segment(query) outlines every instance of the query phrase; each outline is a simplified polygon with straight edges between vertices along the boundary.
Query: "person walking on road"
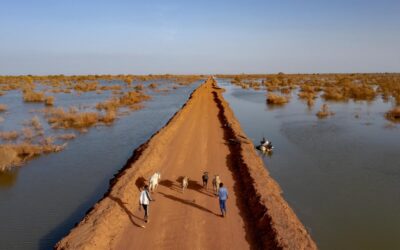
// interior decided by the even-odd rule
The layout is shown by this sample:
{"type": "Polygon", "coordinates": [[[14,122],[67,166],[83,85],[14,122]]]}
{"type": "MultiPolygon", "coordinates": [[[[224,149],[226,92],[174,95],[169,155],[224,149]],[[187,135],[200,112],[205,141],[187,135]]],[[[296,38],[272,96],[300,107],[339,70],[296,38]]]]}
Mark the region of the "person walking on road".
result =
{"type": "Polygon", "coordinates": [[[143,190],[141,191],[139,201],[139,211],[143,207],[145,213],[144,215],[144,219],[147,224],[148,220],[149,208],[150,201],[154,201],[151,197],[148,189],[148,185],[145,185],[143,190]]]}
{"type": "Polygon", "coordinates": [[[218,197],[219,195],[219,203],[221,211],[222,218],[226,216],[227,209],[226,208],[226,201],[228,198],[228,192],[226,188],[226,187],[223,186],[223,183],[220,183],[219,186],[218,197]]]}

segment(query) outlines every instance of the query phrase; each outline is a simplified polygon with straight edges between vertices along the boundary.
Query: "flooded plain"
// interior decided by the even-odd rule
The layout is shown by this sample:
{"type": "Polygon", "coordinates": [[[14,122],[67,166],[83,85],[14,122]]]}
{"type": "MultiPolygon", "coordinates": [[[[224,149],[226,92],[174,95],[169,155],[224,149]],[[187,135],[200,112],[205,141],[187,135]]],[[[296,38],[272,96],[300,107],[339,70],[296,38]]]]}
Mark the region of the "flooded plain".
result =
{"type": "MultiPolygon", "coordinates": [[[[190,85],[175,87],[175,82],[161,80],[157,83],[161,88],[169,88],[169,91],[148,90],[147,94],[151,96],[151,100],[142,103],[143,108],[126,114],[120,117],[110,126],[98,126],[88,129],[88,132],[80,134],[75,139],[68,142],[68,146],[63,151],[34,158],[22,166],[0,174],[0,249],[50,249],[78,222],[84,217],[86,211],[97,201],[101,198],[108,188],[109,181],[124,165],[131,155],[134,149],[149,139],[152,134],[159,130],[186,101],[190,94],[202,81],[198,81],[190,85]]],[[[2,130],[18,129],[21,125],[23,120],[32,116],[32,109],[42,109],[43,104],[27,104],[23,102],[19,91],[10,91],[5,95],[0,97],[0,101],[7,104],[10,114],[6,114],[4,122],[0,126],[2,130]]],[[[61,93],[56,95],[56,103],[61,106],[77,105],[84,106],[89,104],[89,109],[97,102],[105,100],[105,95],[88,92],[78,97],[74,95],[61,93]]],[[[43,121],[44,132],[61,133],[53,130],[43,121]]],[[[149,82],[142,82],[146,89],[149,82]]]]}
{"type": "Polygon", "coordinates": [[[263,136],[272,141],[275,148],[272,155],[261,155],[271,175],[281,186],[284,197],[307,228],[320,249],[400,249],[400,191],[400,125],[390,123],[384,118],[384,114],[393,104],[384,102],[379,98],[370,102],[363,101],[357,102],[328,102],[335,115],[321,120],[315,115],[322,104],[321,98],[317,99],[313,108],[308,108],[305,102],[298,100],[296,91],[292,92],[289,104],[279,107],[271,107],[266,104],[266,90],[243,89],[230,84],[230,80],[218,79],[219,85],[227,90],[223,95],[230,105],[248,137],[257,145],[263,136]]]}

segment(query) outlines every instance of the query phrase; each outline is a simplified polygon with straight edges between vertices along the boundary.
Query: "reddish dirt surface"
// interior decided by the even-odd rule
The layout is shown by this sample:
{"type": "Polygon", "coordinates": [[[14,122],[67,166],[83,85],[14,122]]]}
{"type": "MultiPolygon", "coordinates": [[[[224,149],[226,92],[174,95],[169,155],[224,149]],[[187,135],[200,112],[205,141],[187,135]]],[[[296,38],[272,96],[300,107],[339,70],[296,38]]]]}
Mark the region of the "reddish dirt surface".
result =
{"type": "Polygon", "coordinates": [[[253,146],[243,133],[232,112],[222,97],[222,90],[216,87],[216,83],[211,78],[195,91],[187,103],[162,130],[152,137],[150,141],[138,149],[123,171],[115,179],[109,192],[88,214],[83,221],[55,246],[60,249],[243,249],[316,249],[315,244],[293,212],[281,196],[279,187],[269,176],[262,162],[256,154],[253,146]],[[158,188],[153,194],[155,201],[150,204],[149,224],[143,221],[143,212],[138,209],[138,186],[142,185],[156,171],[161,172],[162,180],[158,188]],[[214,174],[219,174],[229,193],[227,218],[221,217],[217,197],[213,194],[211,179],[214,174]],[[208,190],[202,189],[201,178],[203,171],[208,171],[210,175],[208,190]],[[184,175],[190,178],[188,189],[182,192],[180,188],[180,180],[184,175]]]}

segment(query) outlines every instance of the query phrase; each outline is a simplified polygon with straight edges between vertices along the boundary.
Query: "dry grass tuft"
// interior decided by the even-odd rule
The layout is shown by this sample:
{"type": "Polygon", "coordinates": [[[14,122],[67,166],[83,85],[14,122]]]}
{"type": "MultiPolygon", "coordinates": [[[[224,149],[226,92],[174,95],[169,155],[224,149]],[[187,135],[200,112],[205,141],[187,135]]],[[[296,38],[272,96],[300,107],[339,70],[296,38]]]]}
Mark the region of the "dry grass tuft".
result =
{"type": "Polygon", "coordinates": [[[19,135],[20,134],[16,131],[1,131],[0,134],[0,139],[8,141],[12,141],[18,139],[19,135]]]}
{"type": "Polygon", "coordinates": [[[323,104],[321,107],[321,108],[316,114],[317,117],[323,119],[321,118],[325,118],[329,116],[334,115],[334,113],[330,111],[328,106],[327,104],[323,104]]]}
{"type": "Polygon", "coordinates": [[[267,96],[267,104],[274,105],[283,105],[289,102],[289,98],[285,96],[277,95],[278,94],[269,93],[267,96]]]}
{"type": "Polygon", "coordinates": [[[30,128],[29,128],[26,127],[22,129],[22,133],[24,137],[25,142],[26,141],[30,141],[34,138],[35,134],[33,130],[30,128]]]}
{"type": "Polygon", "coordinates": [[[340,88],[334,87],[328,87],[324,89],[324,93],[322,96],[325,100],[340,101],[344,101],[348,99],[342,92],[340,88]]]}
{"type": "Polygon", "coordinates": [[[400,122],[400,106],[398,106],[388,111],[385,115],[386,119],[387,119],[394,122],[400,122]]]}
{"type": "Polygon", "coordinates": [[[157,88],[158,85],[155,83],[151,83],[150,85],[149,83],[149,88],[153,89],[157,88]]]}
{"type": "Polygon", "coordinates": [[[96,109],[101,110],[114,110],[118,109],[121,104],[120,103],[119,98],[114,97],[109,99],[104,101],[105,102],[100,102],[96,104],[96,109]]]}
{"type": "Polygon", "coordinates": [[[137,104],[143,101],[151,99],[150,98],[150,96],[149,96],[137,91],[131,91],[124,94],[124,95],[120,97],[119,102],[120,100],[121,105],[127,106],[131,106],[132,105],[137,104]]]}
{"type": "Polygon", "coordinates": [[[288,87],[284,87],[280,89],[280,92],[283,94],[290,94],[292,89],[288,87]]]}
{"type": "Polygon", "coordinates": [[[42,92],[36,92],[30,89],[26,89],[23,94],[23,98],[25,102],[44,102],[45,98],[45,94],[42,92]]]}
{"type": "Polygon", "coordinates": [[[87,92],[92,91],[96,91],[98,83],[95,81],[91,82],[77,82],[75,86],[74,85],[74,90],[76,91],[87,92]]]}
{"type": "Polygon", "coordinates": [[[8,106],[4,104],[0,104],[0,112],[4,112],[7,111],[8,107],[8,106]]]}
{"type": "Polygon", "coordinates": [[[58,135],[57,138],[57,139],[66,140],[71,140],[76,138],[76,135],[73,133],[69,133],[67,134],[58,135]]]}
{"type": "Polygon", "coordinates": [[[90,127],[94,125],[99,122],[99,115],[95,112],[78,112],[75,108],[71,108],[67,111],[61,108],[50,111],[48,120],[49,124],[51,124],[53,128],[62,128],[66,129],[69,128],[73,128],[77,129],[90,127]]]}
{"type": "Polygon", "coordinates": [[[49,106],[53,106],[54,105],[55,97],[53,96],[46,96],[45,99],[45,105],[49,106]]]}
{"type": "Polygon", "coordinates": [[[39,117],[35,115],[31,120],[29,123],[29,125],[30,125],[36,130],[42,130],[43,128],[41,123],[39,117]]]}
{"type": "Polygon", "coordinates": [[[137,91],[142,91],[144,89],[144,85],[142,84],[138,84],[133,88],[137,91]]]}
{"type": "Polygon", "coordinates": [[[0,171],[5,171],[11,168],[20,164],[21,163],[21,159],[19,158],[17,153],[12,147],[8,146],[0,145],[0,171]]]}
{"type": "Polygon", "coordinates": [[[100,121],[105,123],[108,124],[112,123],[117,118],[117,114],[115,110],[107,110],[105,114],[99,118],[100,121]]]}
{"type": "Polygon", "coordinates": [[[25,161],[39,155],[44,154],[55,152],[58,152],[62,150],[66,147],[66,144],[61,145],[57,145],[53,144],[54,139],[51,137],[46,137],[41,144],[31,144],[26,142],[18,144],[12,144],[0,145],[0,171],[4,171],[13,167],[21,165],[25,161]]]}
{"type": "Polygon", "coordinates": [[[105,111],[112,110],[117,110],[121,104],[119,99],[117,98],[112,98],[102,102],[98,103],[96,106],[97,109],[100,110],[107,110],[105,111]]]}
{"type": "Polygon", "coordinates": [[[108,85],[106,86],[102,86],[98,89],[103,90],[122,90],[122,86],[120,85],[108,85]]]}
{"type": "Polygon", "coordinates": [[[344,88],[344,90],[350,98],[352,98],[356,100],[372,100],[376,97],[376,93],[374,89],[371,85],[361,84],[352,84],[346,88],[344,88]]]}

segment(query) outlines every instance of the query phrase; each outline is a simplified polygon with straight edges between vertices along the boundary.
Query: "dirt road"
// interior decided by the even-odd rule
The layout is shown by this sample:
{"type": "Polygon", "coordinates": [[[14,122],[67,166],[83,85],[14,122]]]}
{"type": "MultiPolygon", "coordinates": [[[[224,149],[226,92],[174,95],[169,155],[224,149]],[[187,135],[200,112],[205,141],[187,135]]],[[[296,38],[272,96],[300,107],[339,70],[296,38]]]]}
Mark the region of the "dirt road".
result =
{"type": "Polygon", "coordinates": [[[57,249],[279,249],[316,249],[316,245],[294,213],[282,197],[280,188],[269,175],[262,162],[255,152],[253,144],[246,138],[232,112],[222,96],[222,90],[217,87],[215,81],[211,78],[192,94],[185,106],[174,116],[168,124],[137,150],[122,171],[113,180],[109,191],[102,200],[98,202],[82,221],[64,238],[56,245],[57,249]],[[162,181],[152,197],[157,200],[150,205],[149,223],[143,221],[143,212],[138,209],[139,188],[156,171],[161,172],[162,181]],[[214,174],[218,174],[230,193],[227,203],[227,216],[223,218],[219,210],[218,199],[213,193],[211,180],[214,174]],[[201,174],[207,170],[210,174],[208,190],[203,189],[201,182],[201,174]],[[182,193],[179,182],[183,176],[189,176],[189,188],[182,193]]]}
{"type": "MultiPolygon", "coordinates": [[[[218,118],[218,108],[211,93],[213,87],[209,86],[201,92],[193,103],[191,111],[178,128],[178,132],[168,145],[173,150],[160,161],[160,169],[162,177],[161,184],[153,195],[156,201],[151,203],[150,214],[150,220],[145,229],[131,223],[127,223],[125,232],[116,239],[116,249],[208,249],[212,248],[221,249],[249,249],[249,243],[246,239],[246,233],[243,220],[236,202],[236,196],[233,190],[233,177],[227,166],[227,159],[229,150],[224,139],[222,125],[218,118]],[[228,217],[221,218],[217,197],[213,194],[211,179],[213,174],[219,174],[223,182],[230,192],[227,204],[228,208],[228,217]],[[202,189],[201,176],[203,171],[208,171],[210,175],[209,190],[202,189]],[[189,176],[189,188],[182,193],[179,181],[183,176],[189,176]]],[[[134,209],[133,214],[138,224],[144,224],[142,220],[135,217],[143,218],[143,213],[134,209]]]]}

